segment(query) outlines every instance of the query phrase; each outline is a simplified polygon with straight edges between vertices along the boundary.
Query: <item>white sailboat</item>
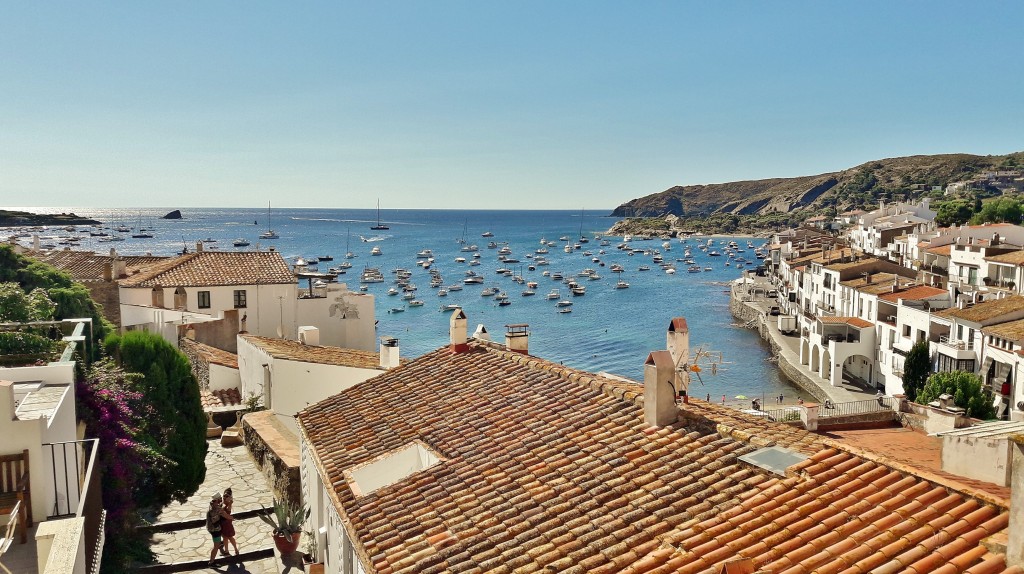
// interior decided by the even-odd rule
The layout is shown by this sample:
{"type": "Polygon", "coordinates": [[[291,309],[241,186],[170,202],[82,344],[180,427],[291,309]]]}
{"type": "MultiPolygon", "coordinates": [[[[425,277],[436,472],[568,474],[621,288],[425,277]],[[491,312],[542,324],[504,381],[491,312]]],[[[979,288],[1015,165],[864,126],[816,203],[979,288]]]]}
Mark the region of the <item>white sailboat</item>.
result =
{"type": "Polygon", "coordinates": [[[356,257],[356,254],[350,251],[349,245],[350,241],[350,229],[347,235],[346,244],[346,248],[345,259],[351,259],[356,257]]]}
{"type": "Polygon", "coordinates": [[[271,228],[271,205],[268,200],[268,218],[267,216],[268,227],[267,231],[259,235],[259,239],[278,239],[281,237],[271,228]]]}

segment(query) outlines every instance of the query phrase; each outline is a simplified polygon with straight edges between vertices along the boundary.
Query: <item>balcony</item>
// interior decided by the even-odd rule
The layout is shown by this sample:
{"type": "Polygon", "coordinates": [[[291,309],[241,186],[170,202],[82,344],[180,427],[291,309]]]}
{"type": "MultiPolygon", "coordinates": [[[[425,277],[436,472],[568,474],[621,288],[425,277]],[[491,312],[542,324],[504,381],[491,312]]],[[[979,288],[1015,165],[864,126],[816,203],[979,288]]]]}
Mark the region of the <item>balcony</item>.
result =
{"type": "Polygon", "coordinates": [[[957,341],[950,340],[948,336],[940,336],[939,341],[935,343],[937,351],[956,360],[977,360],[973,342],[957,341]]]}
{"type": "Polygon", "coordinates": [[[921,266],[921,269],[923,272],[948,277],[948,268],[943,266],[935,265],[930,265],[926,264],[921,266]]]}

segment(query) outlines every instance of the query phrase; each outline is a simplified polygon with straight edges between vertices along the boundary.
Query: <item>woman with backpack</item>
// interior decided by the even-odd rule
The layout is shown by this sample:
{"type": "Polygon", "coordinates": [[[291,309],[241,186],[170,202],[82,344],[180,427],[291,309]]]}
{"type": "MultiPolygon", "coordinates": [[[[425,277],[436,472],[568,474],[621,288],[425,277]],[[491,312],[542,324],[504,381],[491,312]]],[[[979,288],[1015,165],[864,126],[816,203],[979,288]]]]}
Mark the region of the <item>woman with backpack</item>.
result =
{"type": "Polygon", "coordinates": [[[210,553],[210,559],[207,566],[214,566],[218,551],[223,551],[223,541],[221,532],[222,528],[221,524],[222,498],[220,492],[213,495],[206,517],[206,527],[211,536],[214,545],[210,553]]]}

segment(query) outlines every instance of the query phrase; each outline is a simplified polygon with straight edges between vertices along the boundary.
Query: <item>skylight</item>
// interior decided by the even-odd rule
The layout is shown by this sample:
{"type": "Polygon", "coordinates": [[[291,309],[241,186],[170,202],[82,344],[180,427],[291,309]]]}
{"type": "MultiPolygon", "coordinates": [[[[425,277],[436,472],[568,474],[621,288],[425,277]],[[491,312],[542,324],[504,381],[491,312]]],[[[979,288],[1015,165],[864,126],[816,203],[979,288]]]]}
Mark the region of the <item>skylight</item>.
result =
{"type": "Polygon", "coordinates": [[[367,495],[381,488],[400,482],[415,473],[432,467],[444,459],[435,451],[419,441],[415,441],[407,445],[392,451],[373,461],[351,469],[345,472],[353,492],[357,496],[367,495]]]}
{"type": "Polygon", "coordinates": [[[809,457],[802,454],[782,447],[774,446],[772,447],[764,448],[748,454],[737,457],[742,461],[781,476],[785,476],[785,470],[789,467],[802,461],[809,457]]]}

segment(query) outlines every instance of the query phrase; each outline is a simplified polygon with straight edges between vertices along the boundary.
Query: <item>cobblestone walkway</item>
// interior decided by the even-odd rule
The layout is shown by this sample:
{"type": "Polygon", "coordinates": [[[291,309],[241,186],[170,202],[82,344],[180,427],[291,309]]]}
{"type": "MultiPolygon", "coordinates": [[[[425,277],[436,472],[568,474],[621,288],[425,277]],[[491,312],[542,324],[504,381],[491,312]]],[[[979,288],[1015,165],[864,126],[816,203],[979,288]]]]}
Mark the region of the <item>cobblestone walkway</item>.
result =
{"type": "Polygon", "coordinates": [[[277,558],[247,558],[245,554],[273,548],[269,526],[256,516],[235,518],[234,525],[241,559],[218,557],[216,568],[211,569],[206,567],[212,545],[211,537],[205,528],[205,516],[212,496],[230,486],[233,490],[235,501],[233,512],[236,516],[242,513],[260,510],[261,506],[269,508],[273,505],[273,497],[262,474],[258,470],[244,447],[223,448],[218,441],[208,441],[209,447],[206,458],[207,471],[205,481],[193,496],[183,503],[173,503],[164,508],[154,524],[150,548],[159,564],[168,565],[195,564],[189,571],[250,573],[255,574],[274,574],[284,569],[277,558]]]}

